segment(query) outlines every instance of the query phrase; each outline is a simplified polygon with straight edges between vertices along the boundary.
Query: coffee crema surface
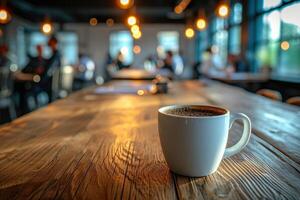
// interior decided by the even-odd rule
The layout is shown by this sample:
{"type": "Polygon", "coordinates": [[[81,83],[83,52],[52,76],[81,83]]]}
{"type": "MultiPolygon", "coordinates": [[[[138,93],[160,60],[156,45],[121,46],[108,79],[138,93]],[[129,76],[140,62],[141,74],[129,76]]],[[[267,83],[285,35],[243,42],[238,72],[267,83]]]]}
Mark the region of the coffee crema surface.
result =
{"type": "Polygon", "coordinates": [[[190,106],[188,107],[183,107],[170,109],[166,111],[166,114],[168,114],[182,116],[200,117],[207,116],[215,116],[222,115],[226,114],[226,110],[216,108],[208,106],[190,106]]]}

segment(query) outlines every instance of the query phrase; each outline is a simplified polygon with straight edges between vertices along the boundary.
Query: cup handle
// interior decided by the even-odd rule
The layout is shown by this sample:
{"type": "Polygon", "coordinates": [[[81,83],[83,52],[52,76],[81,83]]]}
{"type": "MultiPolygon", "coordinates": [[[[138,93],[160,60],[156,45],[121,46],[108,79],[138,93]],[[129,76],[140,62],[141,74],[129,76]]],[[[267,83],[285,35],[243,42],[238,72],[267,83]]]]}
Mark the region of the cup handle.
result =
{"type": "Polygon", "coordinates": [[[230,130],[233,124],[236,120],[241,119],[243,123],[243,133],[241,139],[234,145],[230,147],[225,149],[224,155],[223,158],[227,158],[239,152],[246,146],[249,141],[251,134],[251,123],[249,117],[242,113],[232,113],[230,117],[230,128],[229,126],[230,130]]]}

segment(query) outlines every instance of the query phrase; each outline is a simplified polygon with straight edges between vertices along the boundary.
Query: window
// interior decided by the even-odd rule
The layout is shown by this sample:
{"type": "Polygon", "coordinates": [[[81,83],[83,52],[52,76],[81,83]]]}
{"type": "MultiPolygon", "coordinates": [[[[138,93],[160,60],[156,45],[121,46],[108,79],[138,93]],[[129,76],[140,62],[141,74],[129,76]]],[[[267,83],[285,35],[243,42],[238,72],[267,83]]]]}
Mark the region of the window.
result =
{"type": "Polygon", "coordinates": [[[280,53],[281,57],[279,65],[278,73],[283,74],[293,75],[297,75],[300,76],[300,58],[299,54],[300,50],[300,41],[299,39],[297,40],[289,40],[287,44],[289,44],[289,46],[287,50],[280,49],[280,53]]]}
{"type": "Polygon", "coordinates": [[[287,6],[282,9],[280,14],[282,26],[282,33],[283,33],[282,37],[295,37],[300,36],[300,12],[299,14],[300,8],[300,3],[296,3],[290,6],[287,6]]]}
{"type": "Polygon", "coordinates": [[[230,17],[230,23],[233,24],[238,24],[242,22],[242,4],[240,3],[235,3],[233,6],[233,10],[230,17]]]}
{"type": "Polygon", "coordinates": [[[133,46],[133,39],[129,31],[117,31],[119,32],[114,32],[110,34],[110,48],[109,50],[112,57],[112,58],[116,58],[119,52],[122,53],[122,54],[124,58],[124,64],[131,64],[133,61],[133,50],[132,52],[133,46]]]}
{"type": "Polygon", "coordinates": [[[227,20],[225,19],[217,18],[217,17],[213,20],[212,29],[212,49],[214,54],[213,55],[213,61],[215,65],[219,67],[223,67],[226,66],[227,58],[228,38],[228,32],[226,28],[227,22],[227,20]]]}
{"type": "Polygon", "coordinates": [[[262,67],[266,66],[272,68],[274,73],[283,75],[300,76],[300,60],[299,56],[300,48],[300,21],[299,23],[300,15],[300,1],[287,1],[275,0],[265,0],[263,1],[256,1],[257,5],[257,16],[255,19],[256,26],[255,41],[255,65],[257,70],[262,67]]]}
{"type": "Polygon", "coordinates": [[[211,21],[208,32],[204,34],[200,33],[198,37],[199,39],[198,43],[199,49],[200,54],[202,54],[203,50],[209,46],[208,41],[208,37],[212,37],[211,38],[212,49],[214,53],[214,61],[216,65],[222,67],[226,66],[228,54],[240,54],[241,50],[241,30],[242,14],[243,8],[242,4],[238,1],[232,1],[231,6],[232,10],[228,19],[219,18],[215,16],[211,21]]]}
{"type": "Polygon", "coordinates": [[[268,10],[272,8],[274,8],[278,6],[282,3],[282,0],[256,0],[257,10],[257,11],[261,12],[262,11],[268,10]]]}
{"type": "Polygon", "coordinates": [[[162,31],[164,32],[159,32],[157,35],[159,48],[163,51],[167,51],[170,50],[174,52],[178,52],[179,50],[179,33],[176,31],[162,31]]]}
{"type": "Polygon", "coordinates": [[[59,46],[60,52],[62,56],[62,64],[65,65],[72,65],[77,63],[78,59],[78,37],[76,33],[70,32],[60,32],[57,34],[57,38],[59,42],[59,46]]]}
{"type": "Polygon", "coordinates": [[[241,25],[240,25],[242,21],[242,4],[238,2],[234,4],[233,5],[233,9],[230,16],[230,20],[229,37],[229,42],[228,46],[229,54],[233,54],[238,55],[241,53],[241,25]]]}
{"type": "Polygon", "coordinates": [[[213,37],[213,52],[215,53],[214,58],[216,66],[223,67],[226,65],[227,59],[227,46],[228,34],[226,30],[222,30],[217,32],[216,32],[213,37]]]}
{"type": "Polygon", "coordinates": [[[275,41],[279,39],[280,37],[280,12],[276,10],[258,17],[257,20],[257,28],[257,34],[256,32],[257,38],[256,36],[257,41],[264,41],[268,40],[271,41],[275,41]]]}
{"type": "Polygon", "coordinates": [[[47,40],[48,42],[49,37],[44,34],[43,34],[39,32],[33,32],[29,34],[28,41],[28,51],[31,56],[37,56],[37,51],[36,46],[38,45],[42,45],[43,49],[43,56],[47,58],[49,58],[51,55],[51,51],[47,45],[47,40]]]}
{"type": "Polygon", "coordinates": [[[229,53],[233,54],[237,54],[236,55],[240,53],[241,49],[241,27],[239,26],[235,26],[231,28],[230,27],[229,34],[229,38],[230,36],[229,41],[230,41],[229,48],[229,53]]]}
{"type": "MultiPolygon", "coordinates": [[[[58,41],[58,48],[62,56],[62,63],[63,65],[67,65],[76,64],[78,57],[78,37],[76,33],[70,32],[60,32],[56,34],[58,41]]],[[[48,46],[47,43],[49,39],[49,36],[47,36],[39,32],[30,32],[28,38],[28,51],[31,56],[35,56],[37,55],[37,51],[36,46],[38,45],[42,45],[43,49],[43,56],[48,59],[51,55],[51,50],[48,46]]]]}

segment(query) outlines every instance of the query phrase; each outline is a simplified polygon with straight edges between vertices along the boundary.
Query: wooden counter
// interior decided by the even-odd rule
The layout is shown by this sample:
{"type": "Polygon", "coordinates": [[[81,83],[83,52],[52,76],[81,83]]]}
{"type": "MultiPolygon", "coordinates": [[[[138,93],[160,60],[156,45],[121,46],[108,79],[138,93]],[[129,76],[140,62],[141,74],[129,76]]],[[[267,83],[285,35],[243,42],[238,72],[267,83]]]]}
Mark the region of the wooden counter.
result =
{"type": "MultiPolygon", "coordinates": [[[[300,199],[300,109],[295,107],[272,101],[237,88],[216,82],[208,82],[204,84],[198,81],[187,81],[173,84],[168,95],[93,95],[94,87],[81,91],[30,114],[0,128],[0,199],[182,199],[300,199]],[[214,104],[224,106],[235,112],[244,112],[251,118],[253,125],[252,135],[249,144],[241,153],[227,159],[223,160],[217,172],[207,177],[197,178],[190,178],[176,175],[170,172],[164,159],[160,145],[157,128],[157,109],[162,106],[171,104],[214,104]]],[[[229,145],[238,140],[241,134],[241,124],[235,124],[229,136],[229,145]]]]}

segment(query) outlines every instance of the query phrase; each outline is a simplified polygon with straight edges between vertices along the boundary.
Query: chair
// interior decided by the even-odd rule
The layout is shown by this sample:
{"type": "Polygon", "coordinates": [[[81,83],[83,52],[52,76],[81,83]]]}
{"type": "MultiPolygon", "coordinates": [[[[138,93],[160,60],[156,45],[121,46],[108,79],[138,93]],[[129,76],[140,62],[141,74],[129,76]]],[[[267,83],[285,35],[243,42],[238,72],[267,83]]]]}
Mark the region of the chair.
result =
{"type": "Polygon", "coordinates": [[[256,92],[256,93],[260,95],[268,98],[274,100],[278,101],[282,101],[282,96],[280,92],[274,90],[266,89],[261,89],[256,92]]]}
{"type": "Polygon", "coordinates": [[[9,113],[10,120],[12,120],[16,118],[16,112],[14,104],[12,97],[13,88],[13,84],[12,73],[8,67],[0,67],[0,109],[8,109],[9,113]]]}
{"type": "Polygon", "coordinates": [[[286,100],[288,101],[285,101],[289,104],[293,105],[300,106],[300,96],[294,96],[296,97],[292,97],[286,100]]]}

